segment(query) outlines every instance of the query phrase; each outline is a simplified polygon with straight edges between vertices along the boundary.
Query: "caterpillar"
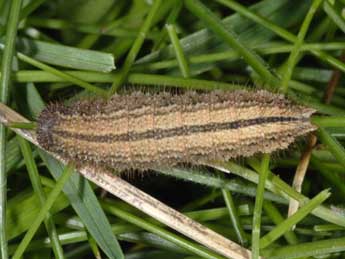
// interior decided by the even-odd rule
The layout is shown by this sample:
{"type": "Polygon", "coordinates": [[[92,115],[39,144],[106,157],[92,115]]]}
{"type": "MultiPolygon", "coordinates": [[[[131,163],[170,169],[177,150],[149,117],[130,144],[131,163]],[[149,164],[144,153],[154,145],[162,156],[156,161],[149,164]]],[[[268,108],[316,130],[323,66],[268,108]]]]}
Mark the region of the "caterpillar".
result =
{"type": "Polygon", "coordinates": [[[316,110],[294,103],[280,94],[275,94],[264,90],[252,91],[239,90],[230,92],[217,90],[201,93],[188,91],[179,95],[166,92],[153,94],[137,92],[125,95],[114,95],[108,100],[100,99],[84,100],[78,101],[71,105],[55,104],[48,105],[41,113],[38,118],[37,137],[39,144],[45,149],[58,154],[66,159],[79,162],[111,167],[121,171],[131,169],[146,170],[152,168],[172,167],[182,163],[195,164],[201,164],[216,160],[226,160],[241,156],[245,157],[260,153],[269,153],[279,150],[285,149],[299,137],[317,129],[310,121],[310,117],[316,110]]]}

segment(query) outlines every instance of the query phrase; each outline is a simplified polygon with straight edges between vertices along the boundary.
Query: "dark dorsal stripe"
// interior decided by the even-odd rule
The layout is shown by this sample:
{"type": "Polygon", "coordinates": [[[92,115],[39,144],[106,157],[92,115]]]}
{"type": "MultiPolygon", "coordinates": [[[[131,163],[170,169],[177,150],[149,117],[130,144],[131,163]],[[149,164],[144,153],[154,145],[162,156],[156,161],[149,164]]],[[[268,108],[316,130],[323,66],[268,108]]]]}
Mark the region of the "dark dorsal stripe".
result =
{"type": "Polygon", "coordinates": [[[199,125],[184,126],[168,129],[158,129],[150,130],[143,132],[130,132],[123,134],[94,135],[90,135],[77,133],[73,133],[63,130],[52,130],[52,133],[66,138],[70,138],[92,142],[102,143],[122,141],[137,141],[147,139],[161,139],[165,138],[182,136],[186,136],[198,133],[216,132],[224,130],[245,128],[251,126],[272,123],[291,122],[301,120],[300,118],[290,117],[273,116],[271,117],[260,117],[252,119],[244,120],[239,120],[230,122],[218,123],[214,123],[199,125]]]}

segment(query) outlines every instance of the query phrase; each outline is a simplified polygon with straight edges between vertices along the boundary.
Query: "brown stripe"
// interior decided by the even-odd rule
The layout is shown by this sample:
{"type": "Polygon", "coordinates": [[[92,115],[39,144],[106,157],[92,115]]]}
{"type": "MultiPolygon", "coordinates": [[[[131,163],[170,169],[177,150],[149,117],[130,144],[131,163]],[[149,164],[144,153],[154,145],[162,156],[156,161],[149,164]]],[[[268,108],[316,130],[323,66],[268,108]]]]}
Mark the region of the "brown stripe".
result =
{"type": "Polygon", "coordinates": [[[168,129],[156,129],[150,130],[143,132],[138,133],[130,132],[123,134],[94,135],[81,134],[77,133],[72,133],[67,131],[61,130],[53,130],[53,135],[54,134],[68,138],[71,138],[93,142],[103,143],[121,141],[135,141],[147,139],[159,139],[171,137],[175,136],[188,135],[199,133],[217,131],[228,129],[238,129],[250,126],[256,125],[260,125],[268,123],[276,123],[296,121],[301,120],[300,118],[292,117],[286,117],[274,116],[272,117],[260,117],[252,119],[246,120],[240,120],[231,122],[219,123],[215,123],[200,125],[185,126],[168,129]]]}

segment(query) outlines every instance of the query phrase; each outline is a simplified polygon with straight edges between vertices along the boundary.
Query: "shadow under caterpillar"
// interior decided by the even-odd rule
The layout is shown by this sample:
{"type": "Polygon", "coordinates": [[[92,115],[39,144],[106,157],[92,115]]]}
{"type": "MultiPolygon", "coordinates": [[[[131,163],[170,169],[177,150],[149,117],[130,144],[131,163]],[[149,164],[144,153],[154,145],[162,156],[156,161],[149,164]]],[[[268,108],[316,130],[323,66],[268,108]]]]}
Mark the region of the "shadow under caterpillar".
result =
{"type": "Polygon", "coordinates": [[[179,95],[174,95],[170,93],[148,94],[137,92],[127,95],[114,95],[110,100],[98,99],[80,101],[68,106],[61,104],[53,104],[46,107],[40,114],[38,119],[37,136],[39,144],[49,151],[54,152],[67,159],[81,163],[85,162],[103,166],[109,166],[121,171],[129,169],[145,170],[151,168],[172,167],[181,163],[202,164],[217,160],[225,160],[241,156],[250,156],[257,153],[269,153],[287,148],[296,138],[316,129],[310,122],[310,117],[316,110],[293,103],[280,94],[274,94],[263,90],[255,91],[238,90],[230,92],[218,90],[204,93],[189,92],[179,95]]]}

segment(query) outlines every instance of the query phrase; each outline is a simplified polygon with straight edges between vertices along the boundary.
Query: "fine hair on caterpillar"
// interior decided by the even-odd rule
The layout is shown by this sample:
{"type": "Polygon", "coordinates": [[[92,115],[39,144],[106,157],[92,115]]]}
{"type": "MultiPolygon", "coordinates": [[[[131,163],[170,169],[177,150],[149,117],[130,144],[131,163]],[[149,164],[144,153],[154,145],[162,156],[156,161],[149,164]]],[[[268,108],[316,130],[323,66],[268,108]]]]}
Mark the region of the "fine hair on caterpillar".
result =
{"type": "Polygon", "coordinates": [[[130,94],[112,96],[109,100],[99,99],[78,101],[70,105],[54,104],[47,106],[38,117],[37,138],[41,146],[50,151],[58,154],[66,159],[82,163],[90,163],[101,166],[112,167],[119,171],[132,169],[139,170],[173,167],[180,164],[200,165],[216,160],[225,161],[232,158],[250,156],[260,153],[270,153],[280,150],[284,150],[298,138],[316,129],[310,122],[310,117],[315,111],[310,108],[299,105],[289,100],[280,94],[275,94],[264,90],[252,91],[239,90],[233,91],[217,91],[201,92],[189,91],[179,94],[172,94],[168,92],[158,93],[150,93],[134,92],[130,94]]]}

